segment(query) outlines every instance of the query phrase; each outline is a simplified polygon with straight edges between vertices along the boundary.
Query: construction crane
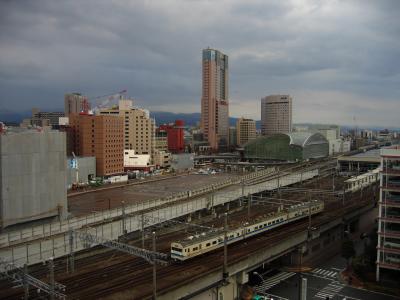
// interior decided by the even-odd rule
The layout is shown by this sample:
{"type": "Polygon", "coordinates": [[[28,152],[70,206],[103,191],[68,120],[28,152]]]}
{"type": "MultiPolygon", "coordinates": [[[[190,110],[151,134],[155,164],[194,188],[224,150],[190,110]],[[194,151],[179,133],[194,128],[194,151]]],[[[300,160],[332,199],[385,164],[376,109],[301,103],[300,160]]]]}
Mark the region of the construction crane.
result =
{"type": "Polygon", "coordinates": [[[125,95],[126,97],[127,90],[125,89],[115,93],[98,96],[92,97],[89,98],[92,104],[92,111],[94,112],[101,109],[106,107],[107,106],[113,101],[123,99],[125,95]],[[97,103],[97,102],[102,99],[104,99],[101,103],[97,103]]]}

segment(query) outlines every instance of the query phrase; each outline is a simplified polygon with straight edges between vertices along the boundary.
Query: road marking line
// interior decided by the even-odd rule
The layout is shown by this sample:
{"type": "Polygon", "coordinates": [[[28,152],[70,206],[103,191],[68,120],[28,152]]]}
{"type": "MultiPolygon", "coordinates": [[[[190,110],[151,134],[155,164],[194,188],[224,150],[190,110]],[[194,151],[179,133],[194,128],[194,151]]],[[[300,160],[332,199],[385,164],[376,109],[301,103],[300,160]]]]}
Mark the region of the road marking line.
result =
{"type": "Polygon", "coordinates": [[[325,276],[328,276],[326,275],[330,272],[326,270],[323,271],[325,272],[321,273],[325,276]]]}
{"type": "Polygon", "coordinates": [[[342,271],[342,269],[331,267],[331,269],[338,271],[342,271]]]}
{"type": "Polygon", "coordinates": [[[331,271],[326,275],[330,277],[331,277],[335,276],[336,273],[331,271]]]}

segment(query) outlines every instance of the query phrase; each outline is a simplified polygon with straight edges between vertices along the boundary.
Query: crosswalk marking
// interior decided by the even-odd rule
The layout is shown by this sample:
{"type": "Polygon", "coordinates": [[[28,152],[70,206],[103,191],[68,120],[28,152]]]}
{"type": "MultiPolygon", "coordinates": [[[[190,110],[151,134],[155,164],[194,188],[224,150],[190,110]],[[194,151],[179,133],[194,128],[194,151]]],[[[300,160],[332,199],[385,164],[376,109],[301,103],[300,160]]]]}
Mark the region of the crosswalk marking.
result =
{"type": "Polygon", "coordinates": [[[271,277],[264,281],[259,285],[254,287],[255,291],[260,293],[264,293],[266,290],[270,289],[274,286],[287,279],[295,275],[297,273],[291,272],[281,272],[271,277]]]}
{"type": "Polygon", "coordinates": [[[343,289],[344,285],[341,284],[337,282],[331,282],[315,295],[314,297],[318,298],[325,299],[328,297],[331,299],[343,289]]]}
{"type": "Polygon", "coordinates": [[[318,268],[311,270],[311,273],[316,274],[320,276],[331,278],[335,278],[336,277],[338,272],[337,271],[327,270],[318,268]]]}

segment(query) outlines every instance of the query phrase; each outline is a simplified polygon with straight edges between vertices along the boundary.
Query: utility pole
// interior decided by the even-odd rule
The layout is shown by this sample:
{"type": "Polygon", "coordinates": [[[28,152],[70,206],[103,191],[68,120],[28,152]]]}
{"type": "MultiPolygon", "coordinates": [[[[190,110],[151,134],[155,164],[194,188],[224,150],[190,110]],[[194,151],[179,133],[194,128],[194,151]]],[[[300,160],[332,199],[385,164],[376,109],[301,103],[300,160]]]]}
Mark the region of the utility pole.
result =
{"type": "Polygon", "coordinates": [[[302,278],[301,285],[301,298],[299,299],[303,300],[307,300],[307,278],[302,278]]]}
{"type": "Polygon", "coordinates": [[[126,222],[125,207],[125,201],[122,200],[121,202],[122,204],[122,224],[123,234],[126,234],[127,233],[126,226],[126,222]]]}
{"type": "MultiPolygon", "coordinates": [[[[156,270],[156,260],[154,257],[153,266],[153,300],[156,300],[157,298],[157,293],[156,270]]],[[[153,251],[154,252],[156,252],[156,233],[154,232],[152,232],[153,251]]]]}
{"type": "Polygon", "coordinates": [[[253,194],[249,194],[248,197],[248,218],[250,218],[251,209],[252,195],[253,194]]]}
{"type": "Polygon", "coordinates": [[[29,299],[29,286],[27,278],[28,274],[28,268],[27,264],[24,264],[24,272],[23,281],[24,295],[24,299],[27,300],[29,299]]]}
{"type": "Polygon", "coordinates": [[[308,204],[309,212],[309,222],[308,226],[309,236],[311,232],[311,195],[309,192],[308,196],[309,200],[308,202],[309,206],[308,204]]]}
{"type": "Polygon", "coordinates": [[[54,263],[53,258],[52,256],[49,260],[49,264],[50,278],[50,299],[53,300],[54,300],[55,288],[54,268],[54,263]]]}
{"type": "Polygon", "coordinates": [[[227,232],[228,228],[227,221],[228,215],[229,214],[225,213],[224,220],[224,253],[223,270],[223,280],[227,280],[228,276],[227,265],[227,232]]]}
{"type": "Polygon", "coordinates": [[[73,273],[74,273],[74,251],[73,247],[74,241],[74,234],[72,230],[70,228],[69,233],[69,243],[70,251],[69,256],[70,272],[73,273]]]}
{"type": "Polygon", "coordinates": [[[141,225],[142,241],[142,249],[145,249],[145,240],[144,225],[144,215],[142,212],[141,217],[141,225]]]}

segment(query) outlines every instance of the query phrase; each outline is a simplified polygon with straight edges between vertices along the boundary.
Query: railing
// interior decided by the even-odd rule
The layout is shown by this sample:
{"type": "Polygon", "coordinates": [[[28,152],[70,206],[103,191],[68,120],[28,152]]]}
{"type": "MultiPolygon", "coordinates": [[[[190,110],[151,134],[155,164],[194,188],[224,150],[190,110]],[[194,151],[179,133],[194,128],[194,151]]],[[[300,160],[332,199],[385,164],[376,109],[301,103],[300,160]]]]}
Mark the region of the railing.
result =
{"type": "MultiPolygon", "coordinates": [[[[214,206],[219,205],[236,200],[244,196],[262,191],[276,189],[278,185],[281,187],[293,184],[302,180],[307,180],[318,175],[318,169],[311,171],[287,175],[250,186],[246,186],[239,184],[228,190],[219,191],[218,188],[209,194],[205,194],[196,198],[188,197],[187,193],[179,193],[182,200],[184,196],[187,201],[177,201],[172,204],[154,209],[155,206],[159,206],[169,201],[171,197],[167,197],[164,199],[157,199],[138,204],[125,208],[125,217],[121,218],[123,208],[119,208],[109,211],[102,216],[101,214],[95,214],[81,218],[76,218],[75,224],[81,224],[83,228],[90,226],[97,236],[111,240],[117,239],[126,232],[133,232],[141,229],[141,215],[150,222],[145,223],[145,227],[156,225],[161,219],[172,219],[190,214],[205,208],[209,209],[214,206]],[[106,222],[100,221],[106,216],[111,217],[106,222]],[[96,224],[92,224],[97,220],[101,220],[96,224]],[[117,216],[118,218],[111,218],[113,216],[117,216]]],[[[25,237],[25,239],[20,241],[16,240],[7,247],[0,248],[0,256],[8,259],[17,265],[30,264],[40,262],[49,257],[59,257],[69,253],[69,229],[80,229],[66,226],[63,222],[57,222],[57,228],[51,224],[46,224],[45,229],[51,226],[51,233],[58,233],[54,235],[50,235],[50,231],[44,230],[46,239],[41,238],[43,231],[28,230],[26,237],[22,231],[18,232],[22,235],[15,237],[25,237]],[[29,240],[29,234],[33,231],[35,240],[29,240]]],[[[78,241],[74,244],[74,251],[78,251],[88,246],[78,241]]],[[[224,183],[212,185],[214,188],[232,183],[226,181],[224,183]]],[[[205,187],[194,192],[198,192],[205,191],[205,187]]],[[[240,179],[232,182],[240,183],[240,179]]],[[[40,225],[39,229],[44,229],[40,225]]],[[[180,198],[176,196],[175,200],[180,198]]]]}
{"type": "MultiPolygon", "coordinates": [[[[59,234],[67,232],[70,229],[76,229],[96,223],[104,222],[116,218],[121,217],[123,213],[123,207],[118,207],[116,208],[99,212],[95,212],[79,217],[75,217],[65,220],[34,226],[24,229],[12,231],[0,235],[0,248],[9,246],[17,243],[59,234]]],[[[153,199],[125,206],[125,214],[129,214],[153,208],[185,199],[198,196],[210,192],[221,189],[228,186],[241,183],[243,180],[247,180],[264,176],[273,172],[275,168],[266,169],[247,174],[238,178],[229,179],[224,181],[215,183],[198,189],[181,192],[162,198],[153,199]]]]}

